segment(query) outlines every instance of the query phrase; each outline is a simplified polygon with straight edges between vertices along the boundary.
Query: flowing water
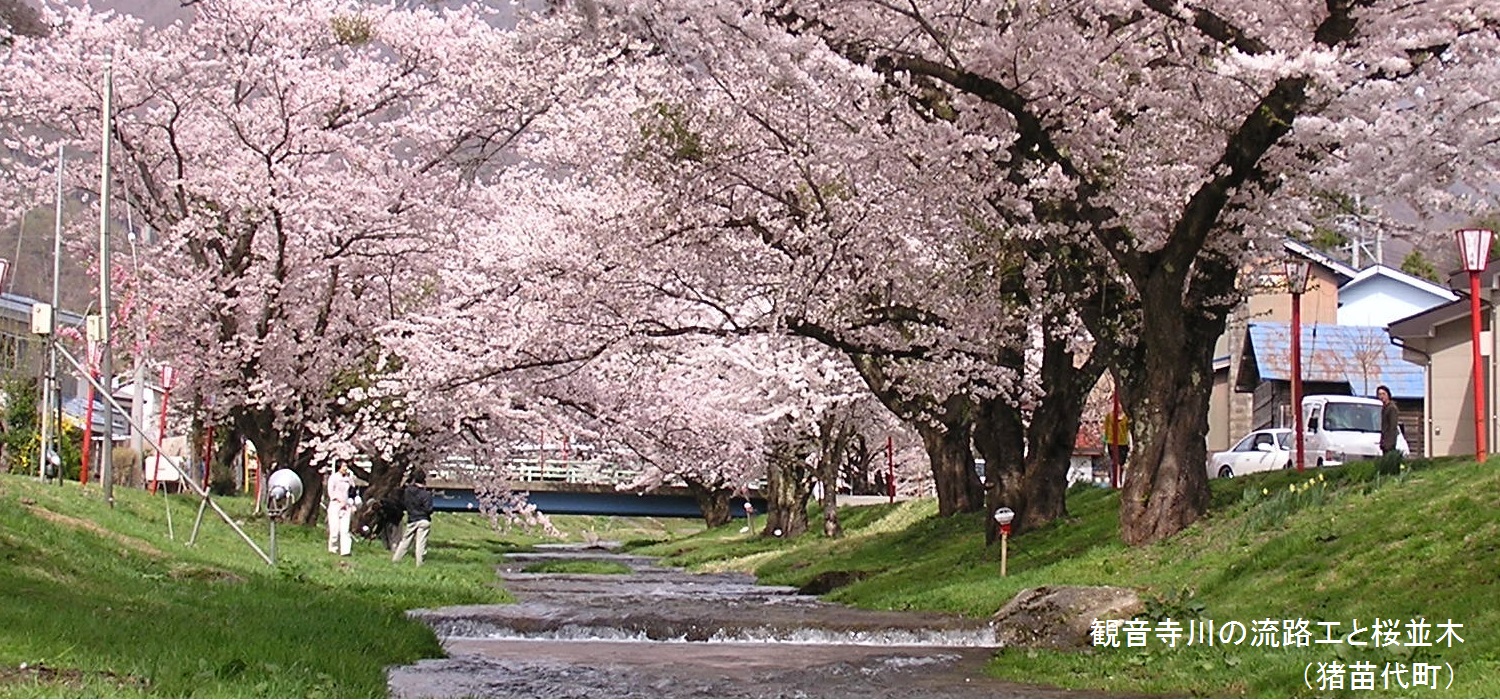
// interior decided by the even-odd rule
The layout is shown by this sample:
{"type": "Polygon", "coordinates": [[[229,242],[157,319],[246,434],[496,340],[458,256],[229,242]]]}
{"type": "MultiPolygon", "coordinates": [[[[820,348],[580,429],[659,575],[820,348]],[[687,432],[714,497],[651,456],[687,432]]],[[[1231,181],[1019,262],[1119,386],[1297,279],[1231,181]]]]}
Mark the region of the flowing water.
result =
{"type": "Polygon", "coordinates": [[[436,630],[450,658],[426,660],[389,671],[391,697],[585,698],[790,697],[951,698],[1063,697],[1063,691],[998,681],[980,672],[996,645],[988,622],[938,614],[859,610],[823,602],[787,587],[757,586],[751,576],[739,574],[692,574],[659,566],[650,558],[618,554],[597,548],[559,547],[536,553],[510,555],[500,574],[519,600],[517,604],[462,606],[411,612],[436,630]],[[610,560],[630,566],[630,575],[530,574],[519,572],[528,563],[552,559],[610,560]]]}

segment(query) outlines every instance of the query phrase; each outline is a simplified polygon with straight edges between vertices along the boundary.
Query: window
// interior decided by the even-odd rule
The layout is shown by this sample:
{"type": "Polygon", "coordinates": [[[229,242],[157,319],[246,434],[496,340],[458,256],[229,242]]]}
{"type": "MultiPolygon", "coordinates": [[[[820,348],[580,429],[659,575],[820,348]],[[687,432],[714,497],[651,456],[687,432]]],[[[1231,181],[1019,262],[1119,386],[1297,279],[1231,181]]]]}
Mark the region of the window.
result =
{"type": "Polygon", "coordinates": [[[13,374],[25,369],[24,363],[27,353],[29,339],[7,332],[0,332],[0,371],[13,374]]]}
{"type": "Polygon", "coordinates": [[[1380,406],[1368,404],[1329,403],[1326,408],[1326,415],[1324,423],[1325,429],[1380,433],[1380,406]]]}

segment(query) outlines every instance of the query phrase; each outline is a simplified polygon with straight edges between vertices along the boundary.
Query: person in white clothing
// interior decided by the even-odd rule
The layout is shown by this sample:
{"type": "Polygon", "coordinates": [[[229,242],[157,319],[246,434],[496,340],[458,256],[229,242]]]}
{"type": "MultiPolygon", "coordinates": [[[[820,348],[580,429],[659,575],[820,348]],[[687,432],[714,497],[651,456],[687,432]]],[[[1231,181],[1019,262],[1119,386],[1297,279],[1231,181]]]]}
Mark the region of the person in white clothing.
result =
{"type": "Polygon", "coordinates": [[[351,494],[353,490],[353,478],[347,463],[339,463],[328,477],[326,483],[326,491],[328,495],[328,551],[343,556],[350,556],[351,550],[350,521],[354,506],[351,494]]]}

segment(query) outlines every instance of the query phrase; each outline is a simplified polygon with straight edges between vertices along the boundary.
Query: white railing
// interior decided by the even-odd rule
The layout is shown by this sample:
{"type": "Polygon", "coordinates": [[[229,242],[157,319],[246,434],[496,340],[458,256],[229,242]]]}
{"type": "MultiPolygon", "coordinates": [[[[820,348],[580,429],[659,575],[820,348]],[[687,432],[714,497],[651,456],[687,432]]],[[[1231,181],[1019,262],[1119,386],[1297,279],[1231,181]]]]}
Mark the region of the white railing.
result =
{"type": "MultiPolygon", "coordinates": [[[[632,481],[640,475],[639,470],[599,460],[575,460],[529,459],[520,458],[509,460],[501,471],[512,481],[525,482],[558,482],[584,484],[608,484],[615,485],[632,481]]],[[[430,470],[429,475],[432,480],[443,482],[469,482],[490,473],[490,468],[462,459],[449,459],[430,470]]]]}

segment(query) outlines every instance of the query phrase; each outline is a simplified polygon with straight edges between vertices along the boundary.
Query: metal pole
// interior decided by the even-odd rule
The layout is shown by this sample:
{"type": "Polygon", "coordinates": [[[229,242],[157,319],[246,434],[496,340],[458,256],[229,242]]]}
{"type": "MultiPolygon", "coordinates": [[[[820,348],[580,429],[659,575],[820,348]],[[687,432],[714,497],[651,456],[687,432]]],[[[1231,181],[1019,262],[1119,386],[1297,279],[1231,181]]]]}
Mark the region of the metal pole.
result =
{"type": "Polygon", "coordinates": [[[1301,293],[1292,293],[1291,328],[1292,401],[1296,457],[1296,469],[1300,472],[1304,470],[1305,462],[1303,413],[1301,405],[1302,395],[1301,346],[1301,293]]]}
{"type": "Polygon", "coordinates": [[[200,504],[197,513],[190,537],[186,544],[190,545],[194,545],[202,522],[205,510],[208,505],[208,498],[205,497],[200,500],[200,504]]]}
{"type": "Polygon", "coordinates": [[[163,488],[161,491],[163,495],[163,501],[166,513],[166,519],[168,530],[169,539],[176,541],[172,518],[170,503],[167,493],[167,489],[163,488]]]}
{"type": "MultiPolygon", "coordinates": [[[[143,356],[147,346],[146,314],[142,311],[143,307],[137,241],[127,189],[126,196],[127,241],[130,247],[134,283],[132,293],[134,301],[132,308],[137,334],[132,352],[133,376],[133,394],[131,412],[132,426],[144,426],[146,418],[145,413],[145,361],[143,356]]],[[[131,452],[143,459],[144,451],[144,439],[140,429],[132,429],[130,443],[131,452]]],[[[156,491],[153,483],[152,492],[156,491]]]]}
{"type": "MultiPolygon", "coordinates": [[[[212,507],[216,514],[239,535],[262,560],[269,564],[273,564],[272,560],[244,531],[238,524],[211,499],[208,490],[189,475],[184,474],[181,482],[189,486],[208,506],[212,507]]],[[[66,351],[64,347],[59,346],[58,351],[68,363],[74,367],[76,371],[83,372],[82,365],[66,351]]],[[[105,394],[106,404],[116,403],[113,396],[105,394]]],[[[147,442],[158,451],[162,448],[148,437],[147,442]]],[[[99,388],[97,379],[90,376],[89,380],[95,388],[99,388]]],[[[124,413],[123,409],[116,405],[117,409],[124,413]]]]}
{"type": "Polygon", "coordinates": [[[1484,371],[1481,356],[1480,340],[1481,330],[1480,303],[1480,270],[1469,270],[1470,290],[1471,336],[1474,401],[1475,461],[1482,463],[1486,460],[1487,444],[1485,425],[1485,404],[1483,386],[1484,371]]]}
{"type": "MultiPolygon", "coordinates": [[[[39,477],[45,478],[45,467],[54,439],[54,433],[60,433],[60,426],[55,422],[58,412],[54,407],[60,405],[60,393],[57,389],[55,341],[60,289],[60,262],[62,231],[64,147],[59,144],[56,174],[56,193],[51,304],[52,310],[45,347],[48,361],[43,392],[43,412],[41,446],[41,458],[39,462],[39,477]]],[[[57,449],[59,460],[57,480],[62,481],[61,449],[57,449]]]]}
{"type": "Polygon", "coordinates": [[[105,500],[110,507],[114,507],[112,458],[113,436],[113,397],[109,394],[113,382],[112,373],[110,335],[110,292],[111,256],[109,238],[110,194],[110,160],[112,136],[112,55],[106,57],[104,72],[104,87],[102,112],[99,263],[99,300],[101,359],[100,363],[101,391],[106,397],[104,412],[105,436],[100,452],[101,470],[105,500]]]}

